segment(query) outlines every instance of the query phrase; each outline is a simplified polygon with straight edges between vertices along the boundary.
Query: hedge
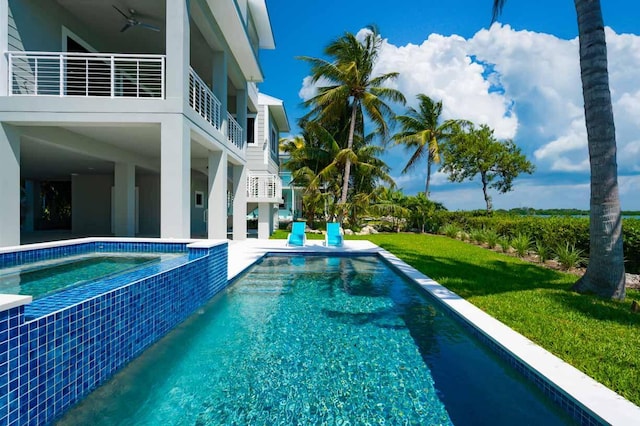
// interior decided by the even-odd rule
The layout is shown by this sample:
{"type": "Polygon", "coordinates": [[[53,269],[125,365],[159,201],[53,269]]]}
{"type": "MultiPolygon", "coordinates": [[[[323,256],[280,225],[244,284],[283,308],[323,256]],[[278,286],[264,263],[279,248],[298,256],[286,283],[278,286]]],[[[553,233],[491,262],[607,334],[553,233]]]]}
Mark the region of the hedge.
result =
{"type": "MultiPolygon", "coordinates": [[[[429,230],[436,230],[445,225],[451,223],[456,224],[467,232],[476,229],[492,229],[501,235],[511,238],[519,234],[527,234],[535,241],[539,241],[548,247],[552,248],[569,243],[588,254],[589,250],[589,219],[561,216],[543,217],[535,216],[493,215],[489,216],[484,213],[474,212],[436,212],[428,226],[429,230]]],[[[626,272],[640,274],[640,219],[623,219],[623,242],[626,272]]]]}

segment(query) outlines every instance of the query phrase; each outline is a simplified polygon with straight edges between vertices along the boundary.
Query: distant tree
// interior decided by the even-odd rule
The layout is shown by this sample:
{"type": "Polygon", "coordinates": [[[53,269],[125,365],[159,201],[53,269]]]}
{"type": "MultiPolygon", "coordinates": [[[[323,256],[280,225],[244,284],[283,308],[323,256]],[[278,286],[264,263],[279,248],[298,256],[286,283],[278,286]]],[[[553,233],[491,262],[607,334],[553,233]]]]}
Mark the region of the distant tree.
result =
{"type": "Polygon", "coordinates": [[[442,204],[428,199],[425,193],[421,192],[413,196],[408,196],[404,203],[409,212],[409,218],[413,226],[417,226],[420,230],[421,233],[424,233],[426,224],[436,211],[442,210],[446,210],[442,204]]]}
{"type": "Polygon", "coordinates": [[[492,208],[491,198],[488,193],[488,188],[493,188],[502,193],[511,192],[514,179],[521,173],[531,174],[534,170],[534,166],[529,162],[512,140],[500,141],[495,138],[493,130],[485,125],[476,128],[470,124],[468,131],[459,133],[442,146],[442,151],[444,159],[441,170],[449,175],[449,180],[455,182],[462,182],[466,180],[472,180],[476,175],[480,176],[486,207],[487,214],[491,212],[492,208]]]}
{"type": "Polygon", "coordinates": [[[426,159],[425,197],[429,198],[429,193],[432,164],[440,161],[438,142],[443,142],[450,138],[455,131],[460,128],[458,120],[448,120],[441,123],[442,101],[437,102],[424,94],[418,94],[419,105],[417,110],[412,107],[408,108],[405,115],[396,116],[396,120],[400,123],[402,129],[392,137],[396,144],[401,144],[413,152],[402,172],[403,174],[415,168],[422,160],[426,159]]]}
{"type": "MultiPolygon", "coordinates": [[[[397,90],[383,86],[384,83],[397,77],[398,73],[393,72],[373,77],[373,70],[378,57],[382,40],[375,28],[371,27],[361,42],[354,34],[347,33],[330,43],[325,49],[325,54],[330,57],[331,61],[319,58],[299,57],[311,64],[312,83],[327,82],[329,83],[318,88],[318,93],[304,104],[312,108],[306,118],[320,121],[324,126],[339,119],[347,110],[349,115],[346,149],[352,151],[357,124],[364,126],[363,114],[365,114],[377,128],[379,136],[385,137],[388,132],[387,119],[394,115],[392,110],[384,101],[405,102],[404,96],[397,90]]],[[[346,205],[350,179],[352,160],[349,155],[345,155],[342,189],[340,203],[346,205]]],[[[361,135],[365,133],[363,129],[358,129],[361,135]]]]}

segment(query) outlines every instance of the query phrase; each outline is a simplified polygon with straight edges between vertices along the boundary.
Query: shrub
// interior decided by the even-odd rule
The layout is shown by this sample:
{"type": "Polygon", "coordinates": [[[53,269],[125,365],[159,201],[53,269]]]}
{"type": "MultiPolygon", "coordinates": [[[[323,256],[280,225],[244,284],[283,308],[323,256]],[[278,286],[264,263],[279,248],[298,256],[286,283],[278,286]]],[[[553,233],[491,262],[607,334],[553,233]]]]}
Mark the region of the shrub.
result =
{"type": "Polygon", "coordinates": [[[540,263],[544,263],[545,261],[550,259],[552,254],[550,248],[540,241],[536,239],[535,246],[536,248],[536,252],[539,258],[540,263]]]}
{"type": "Polygon", "coordinates": [[[583,251],[574,247],[576,246],[567,243],[563,246],[561,245],[556,248],[556,257],[563,269],[567,270],[571,268],[578,267],[584,263],[583,251]]]}
{"type": "Polygon", "coordinates": [[[520,233],[511,240],[511,245],[514,249],[519,257],[523,257],[528,254],[528,252],[531,247],[531,238],[525,234],[520,233]]]}
{"type": "Polygon", "coordinates": [[[492,249],[495,248],[499,241],[500,236],[497,232],[491,229],[485,231],[484,236],[486,244],[487,242],[488,247],[492,249]]]}
{"type": "Polygon", "coordinates": [[[459,233],[461,232],[461,228],[459,226],[452,224],[447,224],[440,228],[440,233],[445,235],[450,238],[457,238],[459,233]]]}
{"type": "Polygon", "coordinates": [[[474,229],[470,231],[469,236],[469,240],[473,242],[477,242],[477,243],[481,244],[486,241],[485,240],[485,231],[480,229],[474,229]]]}
{"type": "Polygon", "coordinates": [[[500,237],[498,240],[498,244],[499,244],[503,253],[507,253],[510,247],[510,242],[508,238],[506,237],[500,237]]]}

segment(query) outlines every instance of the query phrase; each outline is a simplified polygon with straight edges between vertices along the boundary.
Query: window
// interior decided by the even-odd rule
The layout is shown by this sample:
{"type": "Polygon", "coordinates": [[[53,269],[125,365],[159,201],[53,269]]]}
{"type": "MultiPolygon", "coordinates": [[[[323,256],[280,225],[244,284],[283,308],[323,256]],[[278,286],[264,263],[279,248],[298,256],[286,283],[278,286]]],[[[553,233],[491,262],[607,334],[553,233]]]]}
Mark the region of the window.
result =
{"type": "Polygon", "coordinates": [[[198,208],[203,208],[204,206],[204,192],[200,191],[195,191],[195,207],[198,208]]]}
{"type": "Polygon", "coordinates": [[[251,144],[255,143],[255,117],[247,117],[246,133],[247,137],[247,144],[251,144]]]}
{"type": "Polygon", "coordinates": [[[270,146],[271,148],[271,152],[276,153],[278,152],[278,142],[277,135],[275,129],[272,128],[271,131],[271,142],[270,146]]]}

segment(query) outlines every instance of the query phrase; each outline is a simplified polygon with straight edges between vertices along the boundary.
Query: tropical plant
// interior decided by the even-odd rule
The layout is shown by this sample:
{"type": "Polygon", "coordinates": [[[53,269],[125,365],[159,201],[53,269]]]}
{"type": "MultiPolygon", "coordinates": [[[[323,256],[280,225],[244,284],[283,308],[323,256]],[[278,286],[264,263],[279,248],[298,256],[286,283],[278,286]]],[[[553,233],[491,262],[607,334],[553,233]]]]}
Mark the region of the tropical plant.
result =
{"type": "MultiPolygon", "coordinates": [[[[434,202],[428,199],[425,193],[421,192],[413,196],[408,196],[405,201],[405,205],[409,211],[409,218],[411,222],[411,226],[414,226],[419,229],[421,233],[425,232],[426,225],[434,215],[436,211],[446,210],[441,203],[434,202]]],[[[433,228],[428,231],[433,231],[433,228]]]]}
{"type": "Polygon", "coordinates": [[[374,27],[370,27],[362,40],[348,32],[329,44],[324,51],[331,61],[319,58],[299,57],[311,64],[311,82],[324,84],[317,89],[317,94],[305,102],[305,106],[313,108],[306,118],[318,120],[323,124],[335,122],[348,111],[348,125],[347,142],[343,149],[347,150],[344,155],[344,171],[342,175],[342,189],[340,203],[346,205],[349,186],[352,160],[351,156],[357,124],[361,127],[358,132],[365,135],[363,115],[365,114],[376,127],[376,133],[385,139],[389,131],[387,119],[394,116],[392,109],[384,102],[388,100],[405,103],[404,96],[397,90],[383,86],[384,83],[397,77],[398,73],[388,73],[373,77],[373,69],[377,60],[382,40],[374,27]]]}
{"type": "Polygon", "coordinates": [[[460,129],[460,121],[448,120],[440,123],[440,118],[442,111],[442,101],[436,102],[424,94],[418,94],[419,105],[417,110],[412,107],[408,108],[405,115],[395,116],[403,129],[392,137],[396,144],[403,144],[407,150],[414,150],[402,172],[403,174],[415,168],[426,157],[426,165],[425,196],[429,197],[432,163],[438,163],[440,159],[438,142],[447,140],[455,131],[460,129]]]}
{"type": "MultiPolygon", "coordinates": [[[[617,174],[615,129],[608,74],[605,32],[600,0],[574,0],[578,21],[580,67],[583,93],[591,176],[590,185],[590,231],[589,260],[586,272],[573,286],[574,290],[584,293],[594,293],[604,297],[619,299],[625,299],[625,278],[622,231],[622,223],[617,174]]],[[[497,18],[507,0],[493,0],[493,19],[497,18]]]]}
{"type": "Polygon", "coordinates": [[[462,229],[454,224],[447,224],[443,226],[442,226],[440,230],[440,233],[450,238],[456,239],[461,231],[462,231],[462,229]]]}
{"type": "Polygon", "coordinates": [[[484,233],[484,237],[485,241],[487,244],[488,248],[492,249],[495,248],[499,241],[500,236],[499,235],[495,230],[491,229],[487,229],[484,233]]]}
{"type": "Polygon", "coordinates": [[[456,132],[442,147],[444,159],[441,170],[449,175],[449,180],[453,182],[461,182],[472,179],[479,174],[486,205],[486,211],[490,214],[492,207],[491,198],[488,193],[488,188],[493,188],[502,193],[506,193],[512,189],[514,179],[521,173],[533,173],[534,167],[511,140],[500,141],[495,138],[492,129],[485,125],[476,128],[471,124],[467,124],[468,130],[456,132]]]}
{"type": "Polygon", "coordinates": [[[574,245],[567,244],[565,245],[559,245],[555,251],[556,257],[561,266],[566,270],[580,266],[584,261],[583,254],[582,250],[576,249],[574,245]]]}
{"type": "Polygon", "coordinates": [[[485,242],[485,233],[483,229],[473,229],[469,232],[470,240],[470,241],[475,242],[479,244],[481,244],[485,242]]]}
{"type": "Polygon", "coordinates": [[[499,238],[498,243],[500,246],[503,253],[507,253],[509,251],[510,245],[510,241],[508,237],[504,237],[504,236],[499,238]]]}
{"type": "Polygon", "coordinates": [[[528,235],[524,234],[519,234],[512,238],[510,243],[519,257],[523,257],[527,255],[529,250],[531,247],[531,239],[528,235]]]}
{"type": "Polygon", "coordinates": [[[536,252],[538,256],[538,259],[540,263],[544,263],[551,258],[551,251],[549,247],[539,240],[536,240],[535,245],[536,252]]]}

